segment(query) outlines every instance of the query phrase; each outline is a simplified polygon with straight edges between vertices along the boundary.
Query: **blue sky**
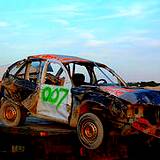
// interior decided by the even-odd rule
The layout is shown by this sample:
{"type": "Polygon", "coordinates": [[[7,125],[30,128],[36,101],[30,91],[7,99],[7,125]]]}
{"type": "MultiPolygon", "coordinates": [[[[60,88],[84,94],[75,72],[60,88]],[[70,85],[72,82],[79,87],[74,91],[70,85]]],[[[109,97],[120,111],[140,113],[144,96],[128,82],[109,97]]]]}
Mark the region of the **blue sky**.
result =
{"type": "Polygon", "coordinates": [[[93,60],[104,63],[111,67],[127,81],[147,81],[152,80],[160,82],[160,0],[103,0],[46,0],[0,0],[0,64],[4,65],[26,57],[30,55],[44,53],[50,53],[63,54],[77,56],[93,60]]]}

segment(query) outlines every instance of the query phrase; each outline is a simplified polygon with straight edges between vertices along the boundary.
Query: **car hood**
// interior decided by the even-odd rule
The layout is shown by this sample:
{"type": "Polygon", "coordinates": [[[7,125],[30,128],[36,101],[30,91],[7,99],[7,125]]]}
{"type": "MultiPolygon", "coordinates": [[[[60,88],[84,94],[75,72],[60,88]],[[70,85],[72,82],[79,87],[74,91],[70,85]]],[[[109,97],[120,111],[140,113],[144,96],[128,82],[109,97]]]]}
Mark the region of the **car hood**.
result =
{"type": "Polygon", "coordinates": [[[126,101],[130,102],[132,104],[142,104],[155,105],[160,106],[160,91],[150,90],[151,89],[136,88],[132,88],[126,87],[124,88],[116,86],[100,86],[100,89],[105,92],[109,92],[110,94],[115,96],[126,101]]]}

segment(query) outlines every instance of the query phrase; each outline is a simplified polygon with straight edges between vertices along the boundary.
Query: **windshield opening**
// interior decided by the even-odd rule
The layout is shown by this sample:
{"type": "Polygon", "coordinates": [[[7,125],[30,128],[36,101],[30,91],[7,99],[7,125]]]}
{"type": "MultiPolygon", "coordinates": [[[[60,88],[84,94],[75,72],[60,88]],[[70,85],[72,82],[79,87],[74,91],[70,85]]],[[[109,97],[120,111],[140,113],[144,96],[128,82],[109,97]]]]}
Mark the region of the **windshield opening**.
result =
{"type": "Polygon", "coordinates": [[[96,82],[94,83],[98,85],[111,86],[125,86],[124,82],[120,78],[116,73],[109,68],[105,66],[99,66],[98,64],[94,63],[95,65],[93,69],[96,82]]]}
{"type": "Polygon", "coordinates": [[[118,75],[110,68],[103,64],[92,62],[88,63],[68,63],[66,66],[66,68],[69,74],[73,84],[74,84],[74,79],[78,79],[77,80],[78,84],[79,83],[81,78],[77,78],[78,77],[83,76],[83,83],[79,84],[82,85],[96,85],[101,86],[99,85],[108,86],[127,86],[124,80],[118,75]],[[76,78],[75,77],[76,75],[76,78]]]}

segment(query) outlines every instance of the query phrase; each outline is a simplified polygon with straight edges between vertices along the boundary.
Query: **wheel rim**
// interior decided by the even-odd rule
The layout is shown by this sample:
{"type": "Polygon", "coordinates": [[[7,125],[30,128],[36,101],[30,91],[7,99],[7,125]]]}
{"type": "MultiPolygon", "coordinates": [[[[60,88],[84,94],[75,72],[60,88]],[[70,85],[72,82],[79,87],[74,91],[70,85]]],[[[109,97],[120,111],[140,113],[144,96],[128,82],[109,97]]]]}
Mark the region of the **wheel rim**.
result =
{"type": "Polygon", "coordinates": [[[16,109],[12,106],[7,106],[6,110],[5,111],[5,115],[6,119],[10,121],[14,121],[16,118],[17,114],[16,109]]]}
{"type": "Polygon", "coordinates": [[[96,140],[98,133],[98,129],[95,123],[94,123],[90,121],[86,121],[82,124],[81,131],[82,137],[84,140],[85,141],[90,141],[88,142],[92,143],[96,140]]]}

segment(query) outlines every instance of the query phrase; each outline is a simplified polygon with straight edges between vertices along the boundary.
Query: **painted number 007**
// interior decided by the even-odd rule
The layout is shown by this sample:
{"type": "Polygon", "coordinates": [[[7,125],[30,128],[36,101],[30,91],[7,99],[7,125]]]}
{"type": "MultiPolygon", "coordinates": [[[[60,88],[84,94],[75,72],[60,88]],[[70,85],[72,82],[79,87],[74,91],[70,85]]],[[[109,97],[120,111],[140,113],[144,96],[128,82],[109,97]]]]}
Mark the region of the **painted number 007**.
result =
{"type": "Polygon", "coordinates": [[[57,111],[67,96],[69,91],[68,89],[64,88],[52,88],[48,86],[44,88],[43,88],[42,92],[41,96],[42,94],[42,99],[44,102],[48,102],[52,105],[56,105],[56,109],[57,111]]]}

